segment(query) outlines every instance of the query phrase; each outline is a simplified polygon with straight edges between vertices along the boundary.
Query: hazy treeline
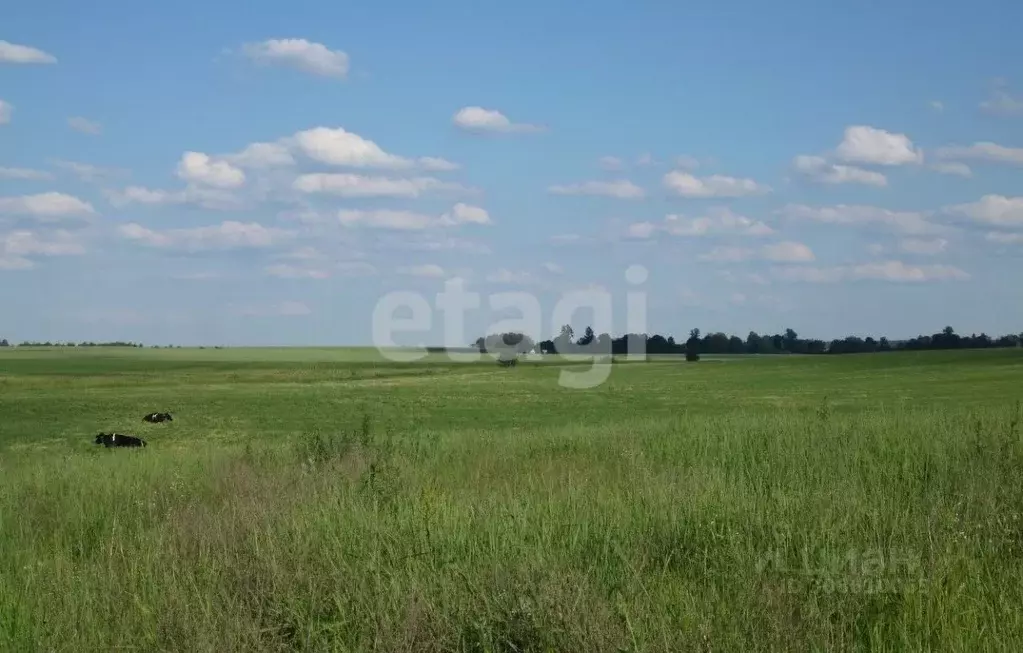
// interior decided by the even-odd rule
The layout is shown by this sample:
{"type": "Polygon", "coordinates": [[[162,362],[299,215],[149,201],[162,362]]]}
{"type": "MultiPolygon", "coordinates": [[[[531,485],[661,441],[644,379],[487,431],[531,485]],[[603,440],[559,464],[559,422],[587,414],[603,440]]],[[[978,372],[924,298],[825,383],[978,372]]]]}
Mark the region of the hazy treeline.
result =
{"type": "Polygon", "coordinates": [[[720,332],[701,334],[700,329],[692,329],[686,341],[677,341],[669,335],[628,334],[614,338],[606,333],[596,335],[591,327],[587,327],[583,335],[577,338],[571,326],[565,324],[556,338],[535,342],[530,336],[519,333],[492,334],[478,339],[473,346],[480,351],[512,351],[516,353],[600,353],[625,354],[631,351],[644,351],[649,354],[830,354],[865,353],[904,350],[934,350],[1020,347],[1023,342],[1023,333],[992,337],[985,334],[958,335],[951,326],[931,335],[922,335],[906,340],[892,340],[883,336],[878,338],[853,336],[829,341],[800,338],[794,330],[787,328],[783,334],[763,335],[751,330],[745,338],[720,332]]]}

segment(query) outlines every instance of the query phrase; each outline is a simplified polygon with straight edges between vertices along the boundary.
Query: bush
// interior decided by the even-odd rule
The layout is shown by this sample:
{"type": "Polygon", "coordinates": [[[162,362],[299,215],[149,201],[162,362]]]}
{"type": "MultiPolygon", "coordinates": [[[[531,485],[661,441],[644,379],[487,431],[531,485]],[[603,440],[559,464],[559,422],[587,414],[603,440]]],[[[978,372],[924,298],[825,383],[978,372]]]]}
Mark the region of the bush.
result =
{"type": "Polygon", "coordinates": [[[696,362],[700,360],[700,355],[696,352],[686,352],[686,361],[692,362],[696,362]]]}

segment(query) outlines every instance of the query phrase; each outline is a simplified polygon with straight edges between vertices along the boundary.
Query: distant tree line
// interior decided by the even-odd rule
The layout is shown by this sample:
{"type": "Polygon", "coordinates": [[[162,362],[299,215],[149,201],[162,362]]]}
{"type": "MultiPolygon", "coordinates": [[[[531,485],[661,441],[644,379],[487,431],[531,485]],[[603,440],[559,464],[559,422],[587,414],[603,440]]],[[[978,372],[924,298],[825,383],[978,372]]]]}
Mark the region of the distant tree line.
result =
{"type": "Polygon", "coordinates": [[[932,335],[922,335],[906,340],[853,336],[829,341],[800,338],[793,329],[786,329],[783,334],[763,335],[751,330],[745,339],[718,331],[702,335],[699,329],[692,329],[684,342],[676,341],[673,336],[638,334],[628,334],[615,338],[606,333],[596,334],[590,326],[577,339],[571,325],[564,325],[557,337],[536,343],[528,335],[517,333],[494,334],[478,338],[473,347],[482,352],[535,353],[609,353],[617,355],[644,350],[649,354],[684,354],[692,359],[701,354],[833,354],[866,353],[905,350],[929,350],[1007,348],[1023,346],[1023,333],[1004,335],[996,338],[983,334],[959,335],[949,326],[932,335]]]}
{"type": "MultiPolygon", "coordinates": [[[[26,341],[16,345],[20,347],[136,347],[140,348],[144,345],[140,343],[124,342],[120,341],[95,343],[93,342],[82,342],[78,343],[70,342],[36,342],[26,341]]],[[[0,347],[7,347],[12,346],[7,339],[0,339],[0,347]]]]}

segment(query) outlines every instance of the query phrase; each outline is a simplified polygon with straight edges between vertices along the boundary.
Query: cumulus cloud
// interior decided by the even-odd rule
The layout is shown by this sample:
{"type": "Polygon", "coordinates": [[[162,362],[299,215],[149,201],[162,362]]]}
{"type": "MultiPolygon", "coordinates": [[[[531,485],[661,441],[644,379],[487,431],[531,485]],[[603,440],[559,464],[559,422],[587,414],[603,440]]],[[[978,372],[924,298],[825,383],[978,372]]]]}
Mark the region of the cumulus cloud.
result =
{"type": "Polygon", "coordinates": [[[859,226],[877,224],[902,233],[916,235],[930,234],[948,231],[945,227],[928,221],[923,213],[908,211],[893,211],[877,207],[862,205],[811,206],[798,204],[788,204],[776,212],[789,219],[822,223],[859,226]]]}
{"type": "Polygon", "coordinates": [[[225,156],[223,160],[244,168],[262,168],[293,165],[295,162],[294,158],[286,145],[282,143],[257,142],[249,145],[238,153],[225,156]]]}
{"type": "Polygon", "coordinates": [[[194,251],[212,249],[257,248],[265,248],[273,246],[290,237],[292,233],[279,229],[265,227],[257,223],[243,223],[235,221],[226,221],[216,225],[193,228],[186,228],[156,231],[135,223],[120,225],[118,231],[122,237],[153,247],[194,251]]]}
{"type": "Polygon", "coordinates": [[[460,203],[450,211],[438,216],[403,210],[342,210],[338,212],[338,219],[341,224],[347,226],[364,226],[377,229],[406,230],[415,231],[434,228],[457,226],[463,224],[477,224],[486,225],[491,224],[489,214],[482,208],[460,203]]]}
{"type": "Polygon", "coordinates": [[[948,207],[944,210],[950,213],[964,216],[974,221],[991,225],[1007,227],[1018,227],[1023,226],[1023,197],[1008,197],[989,193],[976,202],[961,204],[948,207]]]}
{"type": "Polygon", "coordinates": [[[297,149],[314,161],[331,165],[365,168],[383,168],[398,169],[411,167],[412,162],[405,158],[387,153],[374,142],[342,128],[318,127],[296,133],[289,139],[297,149]]]}
{"type": "Polygon", "coordinates": [[[800,155],[793,160],[793,167],[796,172],[805,178],[815,182],[829,184],[837,184],[854,183],[879,187],[887,186],[887,178],[881,173],[857,167],[831,163],[821,156],[800,155]]]}
{"type": "Polygon", "coordinates": [[[434,157],[421,157],[419,160],[419,165],[425,170],[438,172],[451,171],[457,170],[461,167],[457,164],[442,158],[434,157]]]}
{"type": "Polygon", "coordinates": [[[698,178],[691,174],[680,170],[675,170],[665,175],[663,179],[665,186],[680,196],[692,198],[737,197],[764,193],[772,191],[770,187],[756,182],[750,179],[743,179],[720,175],[712,175],[708,177],[698,178]]]}
{"type": "Polygon", "coordinates": [[[57,62],[57,58],[51,54],[34,47],[12,43],[5,40],[0,40],[0,63],[25,64],[53,64],[57,62]]]}
{"type": "Polygon", "coordinates": [[[946,265],[934,265],[914,266],[895,260],[874,262],[857,265],[826,268],[791,266],[775,268],[772,273],[776,278],[786,281],[817,283],[831,283],[858,280],[871,280],[897,282],[919,282],[949,280],[965,280],[970,278],[969,274],[957,267],[946,265]]]}
{"type": "Polygon", "coordinates": [[[815,256],[810,248],[804,244],[790,241],[782,242],[764,245],[762,249],[762,258],[769,261],[780,262],[809,262],[815,260],[815,256]]]}
{"type": "Polygon", "coordinates": [[[4,167],[0,167],[0,179],[7,179],[33,181],[50,180],[54,178],[53,174],[46,171],[24,168],[4,167]]]}
{"type": "Polygon", "coordinates": [[[865,125],[854,125],[846,128],[843,140],[834,153],[843,161],[857,163],[891,166],[922,163],[923,155],[905,134],[895,133],[865,125]]]}
{"type": "Polygon", "coordinates": [[[428,192],[449,190],[454,191],[466,191],[464,187],[458,184],[445,182],[431,177],[393,178],[340,173],[311,173],[299,176],[292,184],[292,189],[305,193],[323,193],[352,198],[361,197],[387,197],[416,198],[428,192]]]}
{"type": "Polygon", "coordinates": [[[663,232],[670,235],[683,237],[717,235],[764,236],[774,233],[773,229],[763,222],[740,215],[725,207],[716,207],[708,210],[704,216],[692,218],[669,213],[661,223],[641,222],[630,225],[626,230],[629,237],[640,239],[650,238],[657,232],[663,232]]]}
{"type": "Polygon", "coordinates": [[[13,115],[14,106],[0,98],[0,125],[10,123],[13,115]]]}
{"type": "Polygon", "coordinates": [[[345,79],[349,71],[349,56],[341,50],[332,50],[323,44],[296,38],[285,38],[283,39],[269,39],[261,42],[245,44],[242,48],[242,53],[252,60],[261,63],[288,67],[315,75],[332,78],[345,79]]]}
{"type": "Polygon", "coordinates": [[[455,113],[452,119],[454,125],[466,131],[483,132],[534,132],[543,130],[542,126],[525,123],[513,123],[509,118],[499,111],[476,106],[467,106],[455,113]]]}
{"type": "Polygon", "coordinates": [[[91,121],[82,117],[70,117],[67,122],[69,127],[81,133],[93,135],[97,135],[101,133],[103,127],[97,122],[91,121]]]}
{"type": "Polygon", "coordinates": [[[550,193],[566,195],[588,195],[612,197],[622,199],[637,199],[645,197],[645,190],[628,180],[616,180],[614,181],[590,181],[568,185],[556,185],[549,187],[550,193]]]}
{"type": "Polygon", "coordinates": [[[91,215],[97,213],[91,204],[73,196],[57,192],[49,192],[40,194],[9,197],[0,197],[0,214],[28,215],[43,220],[74,216],[91,215]]]}
{"type": "Polygon", "coordinates": [[[1015,148],[1003,146],[992,142],[977,142],[968,146],[951,146],[940,148],[936,151],[936,156],[945,159],[968,159],[1007,164],[1023,165],[1023,148],[1015,148]]]}
{"type": "Polygon", "coordinates": [[[0,235],[0,258],[13,259],[26,259],[32,256],[67,256],[84,254],[85,249],[82,243],[70,232],[63,230],[58,230],[50,234],[41,234],[35,231],[19,230],[0,235]]]}
{"type": "Polygon", "coordinates": [[[189,151],[184,153],[177,167],[177,176],[185,181],[225,189],[233,189],[244,185],[246,178],[244,172],[225,161],[215,160],[204,153],[189,151]]]}
{"type": "Polygon", "coordinates": [[[63,230],[57,230],[49,235],[27,230],[19,230],[0,235],[0,270],[22,270],[34,268],[35,262],[32,257],[48,257],[82,255],[86,249],[73,233],[63,230]]]}
{"type": "Polygon", "coordinates": [[[458,203],[453,207],[452,211],[441,216],[440,223],[449,226],[461,224],[475,224],[488,225],[493,223],[487,211],[482,208],[462,203],[458,203]]]}
{"type": "Polygon", "coordinates": [[[949,243],[946,239],[922,239],[910,238],[899,241],[899,248],[904,252],[913,254],[928,255],[935,255],[945,251],[949,243]]]}
{"type": "Polygon", "coordinates": [[[213,210],[237,210],[242,208],[246,205],[239,197],[224,189],[189,186],[182,190],[172,191],[135,186],[131,186],[121,190],[105,190],[104,193],[110,203],[116,207],[122,207],[134,204],[155,206],[168,205],[194,205],[213,210]]]}

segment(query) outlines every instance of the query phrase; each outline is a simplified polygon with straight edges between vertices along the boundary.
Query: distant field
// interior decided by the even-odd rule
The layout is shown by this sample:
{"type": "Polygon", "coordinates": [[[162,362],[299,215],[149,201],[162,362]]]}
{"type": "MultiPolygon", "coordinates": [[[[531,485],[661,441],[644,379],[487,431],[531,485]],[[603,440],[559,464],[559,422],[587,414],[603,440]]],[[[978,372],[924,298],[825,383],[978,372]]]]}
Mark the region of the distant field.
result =
{"type": "Polygon", "coordinates": [[[189,651],[368,650],[492,651],[1019,650],[1023,639],[1023,484],[1023,351],[893,352],[869,355],[709,357],[693,365],[676,356],[614,366],[607,383],[586,391],[558,384],[560,370],[587,364],[552,357],[502,370],[490,360],[458,364],[439,353],[414,363],[392,363],[373,349],[19,349],[0,350],[0,649],[14,651],[185,650],[189,651]],[[91,443],[97,432],[114,430],[142,435],[150,445],[143,450],[104,450],[91,443]],[[144,425],[145,412],[173,411],[172,424],[144,425]]]}

